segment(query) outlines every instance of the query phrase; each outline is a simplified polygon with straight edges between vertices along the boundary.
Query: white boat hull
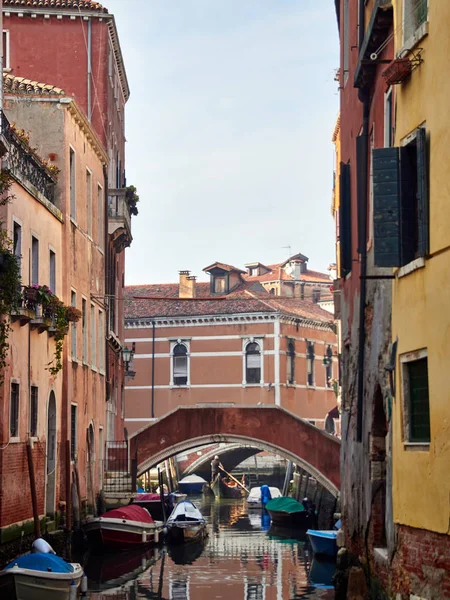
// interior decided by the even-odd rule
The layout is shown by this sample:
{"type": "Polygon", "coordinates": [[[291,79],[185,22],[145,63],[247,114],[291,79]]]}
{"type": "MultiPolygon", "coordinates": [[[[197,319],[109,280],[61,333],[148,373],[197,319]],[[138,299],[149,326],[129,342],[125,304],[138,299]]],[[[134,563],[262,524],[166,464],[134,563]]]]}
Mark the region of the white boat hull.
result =
{"type": "Polygon", "coordinates": [[[44,572],[16,567],[0,572],[0,597],[5,599],[9,598],[17,600],[69,600],[70,588],[74,582],[77,588],[79,587],[83,573],[82,567],[77,563],[72,563],[74,570],[72,573],[64,573],[44,572]]]}

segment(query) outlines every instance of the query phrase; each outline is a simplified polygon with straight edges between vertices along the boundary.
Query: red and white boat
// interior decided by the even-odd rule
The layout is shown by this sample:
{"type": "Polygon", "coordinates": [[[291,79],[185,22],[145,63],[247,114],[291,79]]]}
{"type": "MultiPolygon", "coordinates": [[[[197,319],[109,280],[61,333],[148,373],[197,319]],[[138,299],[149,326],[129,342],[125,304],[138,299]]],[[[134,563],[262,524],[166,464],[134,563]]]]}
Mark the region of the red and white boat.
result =
{"type": "Polygon", "coordinates": [[[154,521],[148,510],[140,506],[132,504],[127,506],[109,511],[97,518],[93,518],[86,521],[83,528],[91,544],[109,549],[120,550],[151,544],[157,544],[163,528],[163,521],[154,521]]]}

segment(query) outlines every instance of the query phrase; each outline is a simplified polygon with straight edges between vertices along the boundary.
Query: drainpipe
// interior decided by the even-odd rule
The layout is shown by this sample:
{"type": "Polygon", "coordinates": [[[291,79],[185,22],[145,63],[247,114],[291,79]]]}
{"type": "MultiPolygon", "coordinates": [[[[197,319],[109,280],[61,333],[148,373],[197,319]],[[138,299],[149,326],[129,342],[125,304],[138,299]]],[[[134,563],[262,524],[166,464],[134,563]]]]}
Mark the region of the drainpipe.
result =
{"type": "Polygon", "coordinates": [[[92,119],[91,96],[91,83],[92,61],[91,62],[92,55],[92,28],[91,30],[92,23],[91,18],[88,18],[87,25],[87,113],[89,123],[92,119]]]}
{"type": "Polygon", "coordinates": [[[152,324],[152,372],[151,395],[151,418],[154,418],[154,392],[155,370],[155,322],[153,319],[152,324]]]}
{"type": "MultiPolygon", "coordinates": [[[[105,347],[105,380],[108,394],[110,394],[110,379],[109,356],[108,331],[109,331],[109,300],[107,295],[109,290],[109,274],[110,264],[109,245],[108,222],[108,174],[107,167],[103,166],[104,184],[104,251],[105,273],[105,279],[104,283],[105,289],[105,304],[106,308],[105,313],[105,324],[104,331],[105,337],[104,341],[105,347]]],[[[108,423],[106,423],[106,437],[108,437],[108,423]]]]}

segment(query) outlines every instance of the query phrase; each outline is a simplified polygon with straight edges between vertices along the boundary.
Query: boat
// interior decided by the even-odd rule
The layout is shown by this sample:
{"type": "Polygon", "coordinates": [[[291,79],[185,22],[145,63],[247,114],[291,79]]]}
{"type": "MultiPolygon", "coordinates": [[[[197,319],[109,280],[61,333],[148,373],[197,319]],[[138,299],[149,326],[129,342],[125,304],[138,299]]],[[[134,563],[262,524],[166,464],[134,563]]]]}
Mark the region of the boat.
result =
{"type": "Polygon", "coordinates": [[[206,480],[201,477],[194,474],[195,475],[190,475],[185,477],[179,481],[178,486],[179,490],[184,493],[201,493],[202,491],[203,485],[207,484],[206,480]]]}
{"type": "Polygon", "coordinates": [[[101,546],[108,549],[122,550],[142,545],[153,543],[158,543],[160,534],[163,528],[163,522],[154,520],[146,508],[131,503],[130,505],[108,511],[99,517],[88,519],[83,525],[83,529],[91,544],[98,547],[101,546]]]}
{"type": "MultiPolygon", "coordinates": [[[[248,508],[262,508],[261,497],[261,487],[254,487],[250,489],[247,499],[248,508]]],[[[275,487],[269,487],[270,493],[272,499],[281,497],[282,495],[279,489],[275,487]]]]}
{"type": "Polygon", "coordinates": [[[187,544],[170,544],[168,547],[168,554],[173,562],[177,565],[189,565],[194,563],[203,553],[205,546],[205,539],[187,544]]]}
{"type": "MultiPolygon", "coordinates": [[[[161,498],[159,493],[137,493],[132,503],[147,509],[155,520],[163,520],[164,516],[161,504],[161,498]]],[[[164,494],[164,499],[166,510],[166,513],[169,506],[169,495],[170,497],[170,502],[174,505],[186,498],[186,494],[175,492],[171,494],[164,494]]]]}
{"type": "Polygon", "coordinates": [[[15,600],[68,600],[71,595],[71,589],[79,587],[83,573],[81,565],[77,563],[69,563],[53,553],[47,552],[33,552],[17,558],[8,564],[0,573],[0,598],[15,600]]]}
{"type": "Polygon", "coordinates": [[[318,530],[308,529],[307,532],[314,554],[329,556],[333,557],[337,555],[337,531],[333,530],[318,530]]]}
{"type": "Polygon", "coordinates": [[[220,476],[220,474],[216,476],[216,477],[210,487],[214,494],[215,498],[240,498],[244,496],[245,490],[236,483],[232,481],[228,481],[220,476]]]}
{"type": "Polygon", "coordinates": [[[166,523],[167,533],[167,539],[169,543],[180,543],[201,541],[206,535],[206,522],[203,516],[196,506],[190,500],[184,500],[176,505],[173,510],[166,523]]]}
{"type": "Polygon", "coordinates": [[[290,497],[283,496],[270,500],[266,505],[266,509],[269,513],[273,524],[285,527],[289,526],[307,529],[312,523],[312,516],[309,511],[306,510],[303,504],[290,497]]]}

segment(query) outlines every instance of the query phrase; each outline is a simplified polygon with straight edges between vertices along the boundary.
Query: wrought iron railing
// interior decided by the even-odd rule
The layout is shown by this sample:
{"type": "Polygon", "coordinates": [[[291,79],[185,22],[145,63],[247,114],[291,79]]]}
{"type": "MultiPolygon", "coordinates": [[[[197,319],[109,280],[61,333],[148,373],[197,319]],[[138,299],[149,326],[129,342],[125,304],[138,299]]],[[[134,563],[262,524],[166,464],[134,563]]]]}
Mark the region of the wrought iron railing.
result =
{"type": "Polygon", "coordinates": [[[55,193],[56,183],[44,166],[40,163],[38,158],[27,148],[20,138],[11,127],[9,122],[4,113],[2,111],[1,116],[1,122],[2,132],[9,146],[7,161],[7,168],[11,174],[27,181],[51,203],[55,205],[56,191],[55,193]]]}

